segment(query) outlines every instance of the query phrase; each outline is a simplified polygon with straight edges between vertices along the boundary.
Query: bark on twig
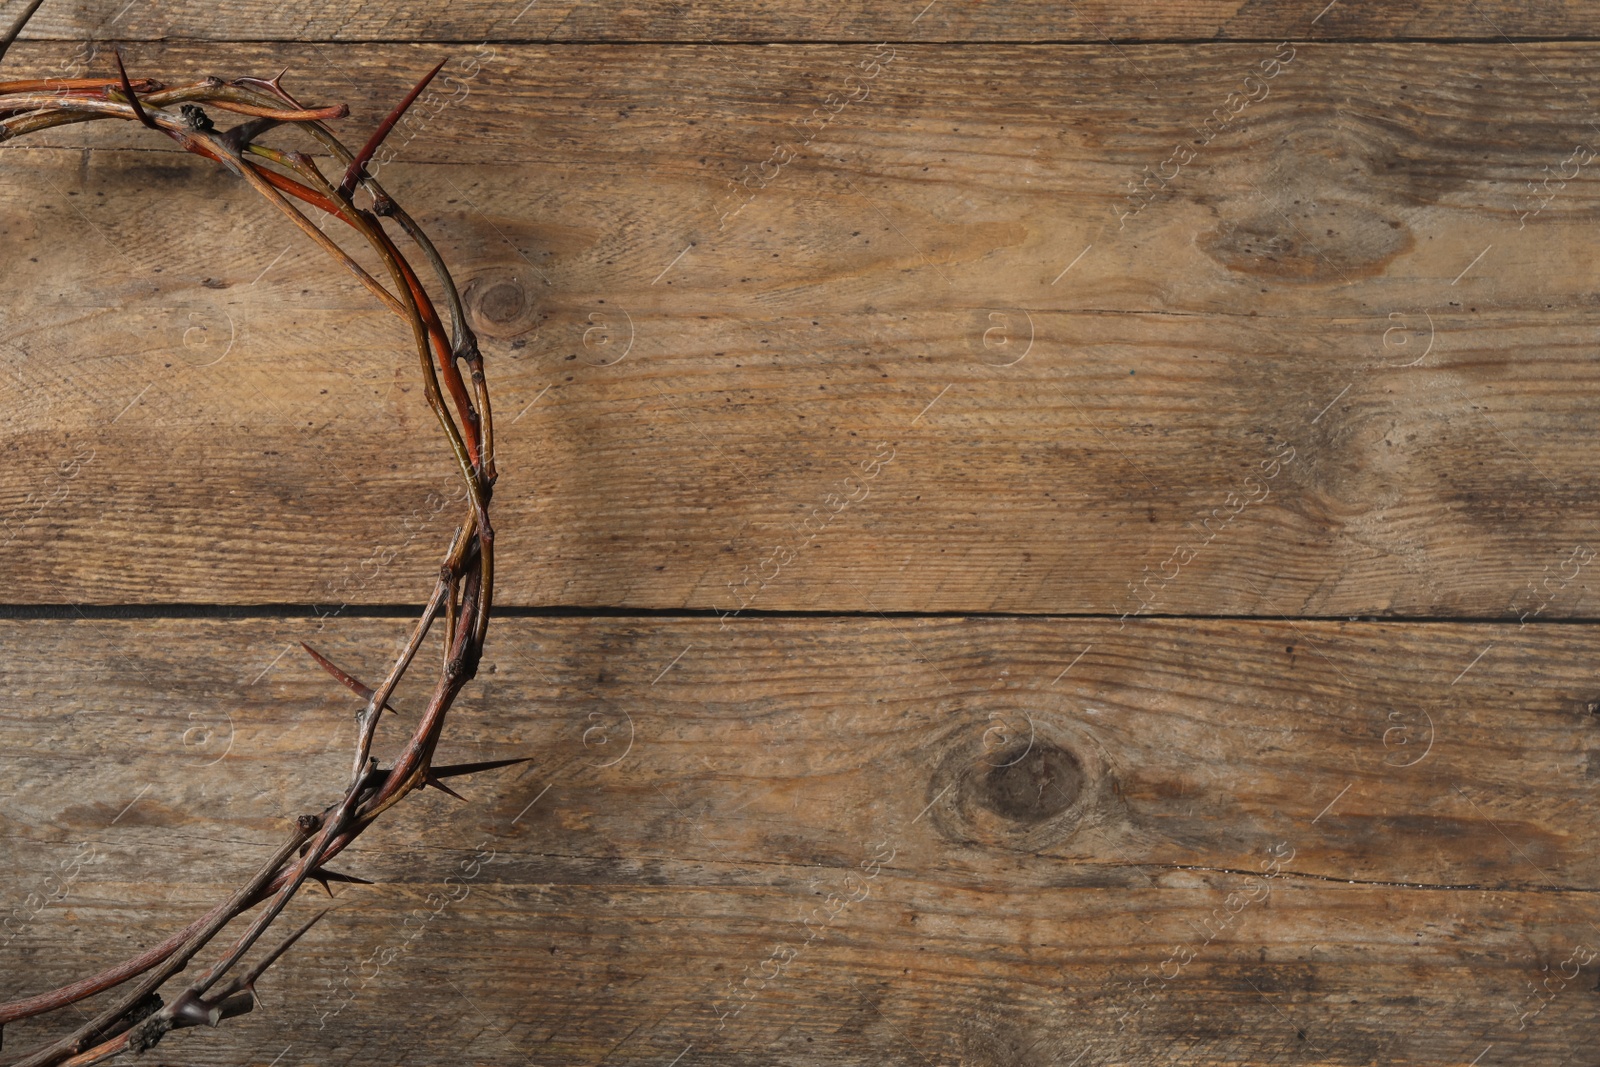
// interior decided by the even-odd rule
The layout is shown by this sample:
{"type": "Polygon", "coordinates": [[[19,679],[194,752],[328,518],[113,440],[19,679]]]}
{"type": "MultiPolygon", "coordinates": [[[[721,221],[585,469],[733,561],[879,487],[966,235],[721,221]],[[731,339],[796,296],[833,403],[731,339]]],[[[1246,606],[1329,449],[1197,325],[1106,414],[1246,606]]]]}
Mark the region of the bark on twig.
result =
{"type": "MultiPolygon", "coordinates": [[[[281,78],[208,78],[174,87],[128,76],[118,55],[116,77],[0,81],[0,142],[64,124],[110,119],[138,122],[242,178],[328,252],[408,326],[419,358],[425,396],[453,453],[466,489],[467,509],[448,546],[435,586],[397,661],[376,688],[368,687],[307,646],[315,661],[363,700],[351,773],[336,799],[319,813],[299,816],[276,851],[235,894],[153,948],[78,982],[0,1005],[0,1024],[53,1012],[102,991],[120,991],[104,1009],[65,1037],[10,1061],[6,1067],[58,1067],[99,1063],[122,1052],[147,1050],[174,1029],[220,1023],[254,1008],[254,982],[320,918],[311,919],[248,967],[244,961],[305,881],[353,880],[326,867],[384,811],[414,790],[428,785],[456,795],[442,780],[521,761],[516,759],[434,768],[431,761],[452,702],[479,667],[492,602],[494,539],[488,508],[496,475],[491,416],[482,360],[454,282],[432,243],[364,167],[385,136],[439,68],[428,74],[384,121],[359,152],[351,152],[324,123],[347,114],[345,106],[304,107],[281,87],[281,78]],[[382,713],[438,617],[446,617],[444,657],[421,718],[390,767],[379,767],[371,755],[382,713]],[[366,240],[382,269],[376,275],[339,248],[299,206],[309,204],[344,223],[366,240]],[[263,134],[291,129],[309,136],[342,175],[335,187],[310,155],[258,143],[263,134]],[[222,951],[182,988],[169,988],[191,960],[212,948],[224,931],[254,911],[222,951]],[[432,279],[430,292],[383,224],[389,219],[420,252],[432,279]],[[208,108],[249,118],[221,131],[208,108]],[[434,301],[438,296],[450,317],[448,334],[434,301]]],[[[40,3],[31,0],[0,42],[1,58],[40,3]]]]}

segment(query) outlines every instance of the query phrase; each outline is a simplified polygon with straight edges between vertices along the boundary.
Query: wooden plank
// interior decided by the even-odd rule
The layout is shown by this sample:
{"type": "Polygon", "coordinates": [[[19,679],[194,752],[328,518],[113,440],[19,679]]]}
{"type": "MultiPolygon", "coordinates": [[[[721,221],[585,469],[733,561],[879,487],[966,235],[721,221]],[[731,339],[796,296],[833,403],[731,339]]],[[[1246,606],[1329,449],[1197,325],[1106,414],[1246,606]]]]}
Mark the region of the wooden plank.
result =
{"type": "Polygon", "coordinates": [[[992,42],[1252,39],[1420,39],[1435,40],[1590,37],[1600,34],[1600,17],[1587,4],[1521,4],[1503,0],[1462,5],[1433,0],[1406,5],[1369,2],[1241,3],[1236,0],[1172,0],[1134,5],[1101,2],[1061,4],[1037,0],[999,4],[931,2],[819,5],[764,0],[732,6],[686,5],[663,0],[599,3],[460,0],[447,4],[413,6],[390,1],[316,10],[275,0],[246,0],[222,6],[190,0],[162,4],[45,4],[28,29],[38,39],[95,40],[155,40],[159,39],[325,41],[692,41],[851,41],[992,42]]]}
{"type": "MultiPolygon", "coordinates": [[[[1099,48],[822,47],[511,48],[401,133],[384,175],[425,218],[463,280],[487,346],[502,429],[502,603],[718,609],[1543,617],[1590,615],[1587,563],[1595,553],[1593,250],[1577,225],[1597,210],[1583,94],[1594,46],[1297,46],[1261,98],[1184,161],[1173,153],[1275,45],[1099,48]],[[866,98],[805,131],[827,96],[878,55],[866,98]],[[1128,192],[1147,173],[1176,169],[1169,185],[1128,192]]],[[[0,570],[13,602],[392,603],[419,597],[454,518],[446,454],[433,440],[403,339],[359,291],[228,178],[124,131],[72,129],[3,153],[0,226],[15,253],[0,268],[12,304],[0,313],[8,462],[0,476],[10,546],[0,570]]],[[[230,49],[238,70],[341,70],[290,82],[308,99],[351,98],[364,130],[434,52],[412,47],[259,47],[230,49]]],[[[135,72],[209,70],[204,46],[130,48],[135,72]]],[[[66,47],[21,47],[18,70],[55,70],[66,47]]]]}
{"type": "MultiPolygon", "coordinates": [[[[1074,1063],[1556,1063],[1596,1026],[1596,701],[1600,632],[1589,626],[1250,622],[979,620],[565,618],[497,621],[483,669],[447,732],[446,760],[534,754],[530,767],[469,783],[467,804],[428,797],[409,802],[339,865],[381,885],[340,889],[341,908],[262,987],[267,1009],[219,1033],[182,1034],[162,1046],[162,1062],[322,1064],[372,1060],[401,1063],[1074,1063]]],[[[0,997],[67,977],[142,942],[217,897],[292,815],[325,803],[345,764],[352,701],[292,648],[309,638],[356,672],[372,671],[398,640],[398,621],[283,619],[30,621],[0,624],[1,849],[21,876],[0,888],[9,939],[0,950],[0,997]]]]}

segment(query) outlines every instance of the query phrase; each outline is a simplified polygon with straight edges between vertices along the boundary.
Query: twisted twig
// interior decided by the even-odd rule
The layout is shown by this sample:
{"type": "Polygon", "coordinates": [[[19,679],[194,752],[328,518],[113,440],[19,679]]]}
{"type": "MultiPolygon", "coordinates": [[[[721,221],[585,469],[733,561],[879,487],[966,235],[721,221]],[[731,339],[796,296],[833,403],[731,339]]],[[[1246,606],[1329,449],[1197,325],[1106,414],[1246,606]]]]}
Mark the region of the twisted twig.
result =
{"type": "MultiPolygon", "coordinates": [[[[457,460],[469,506],[451,541],[429,600],[395,665],[374,690],[306,647],[317,663],[363,699],[351,777],[340,798],[318,814],[300,816],[287,839],[244,887],[164,942],[131,959],[70,985],[0,1006],[0,1024],[56,1010],[101,991],[124,989],[102,1012],[67,1036],[12,1062],[13,1067],[95,1064],[124,1051],[146,1050],[172,1029],[221,1021],[253,1009],[255,979],[317,920],[306,923],[246,971],[240,963],[306,879],[343,878],[324,867],[383,812],[414,789],[430,785],[452,792],[442,780],[521,760],[433,768],[432,759],[449,707],[479,665],[492,599],[494,537],[488,511],[495,471],[490,403],[476,340],[465,321],[459,294],[438,253],[413,221],[363,168],[373,152],[432,74],[389,115],[360,153],[352,153],[323,123],[348,113],[344,105],[307,109],[282,89],[281,78],[206,79],[170,88],[149,80],[130,80],[117,57],[117,78],[0,81],[0,142],[53,126],[112,118],[138,122],[240,176],[327,251],[409,326],[420,358],[425,395],[457,460]],[[426,710],[391,767],[380,768],[370,754],[381,715],[432,624],[442,614],[446,618],[445,656],[426,710]],[[388,277],[387,286],[342,250],[298,206],[307,203],[347,224],[368,242],[388,277]],[[326,149],[342,176],[332,185],[311,156],[258,144],[256,138],[279,126],[299,128],[326,149]],[[234,920],[265,904],[214,962],[165,1001],[158,993],[234,920]],[[427,289],[382,223],[391,218],[422,252],[450,315],[448,335],[427,289]],[[251,117],[227,130],[216,129],[206,106],[251,117]],[[369,194],[370,208],[356,206],[357,189],[369,194]]],[[[0,58],[39,3],[33,0],[0,43],[0,58]]]]}

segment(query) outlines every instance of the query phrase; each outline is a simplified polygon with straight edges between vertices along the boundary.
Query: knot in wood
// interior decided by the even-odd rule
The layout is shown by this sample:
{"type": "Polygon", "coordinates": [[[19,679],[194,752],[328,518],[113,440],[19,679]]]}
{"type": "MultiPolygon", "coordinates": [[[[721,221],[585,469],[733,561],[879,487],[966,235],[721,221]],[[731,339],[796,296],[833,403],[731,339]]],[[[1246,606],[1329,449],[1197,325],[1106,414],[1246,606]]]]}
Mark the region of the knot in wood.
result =
{"type": "Polygon", "coordinates": [[[992,707],[951,736],[949,747],[928,782],[926,794],[930,821],[951,842],[1015,852],[1034,853],[1061,846],[1088,826],[1102,826],[1116,807],[1107,780],[1108,762],[1093,730],[1069,717],[1042,708],[992,707]]]}
{"type": "Polygon", "coordinates": [[[1071,751],[1036,739],[1032,744],[1020,743],[997,757],[997,764],[974,783],[974,800],[991,812],[1019,823],[1033,825],[1058,816],[1072,806],[1082,792],[1085,777],[1082,765],[1071,751]]]}

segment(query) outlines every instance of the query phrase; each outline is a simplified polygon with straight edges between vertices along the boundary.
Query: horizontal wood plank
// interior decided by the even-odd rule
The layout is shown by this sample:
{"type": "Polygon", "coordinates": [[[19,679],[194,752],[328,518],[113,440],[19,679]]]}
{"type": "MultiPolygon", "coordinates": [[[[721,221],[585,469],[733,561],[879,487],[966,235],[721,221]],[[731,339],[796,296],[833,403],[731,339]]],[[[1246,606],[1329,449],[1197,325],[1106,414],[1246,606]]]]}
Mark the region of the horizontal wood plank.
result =
{"type": "MultiPolygon", "coordinates": [[[[486,345],[501,430],[501,603],[670,609],[1562,617],[1586,616],[1596,517],[1592,247],[1579,226],[1597,211],[1582,91],[1597,58],[1593,46],[1298,46],[1261,100],[1181,162],[1198,120],[1275,51],[1257,46],[900,49],[878,66],[863,99],[808,128],[827,95],[876,54],[869,47],[736,49],[513,48],[425,108],[379,173],[424,217],[462,281],[486,345]],[[1127,192],[1140,175],[1176,169],[1169,185],[1127,192]]],[[[218,170],[103,123],[0,148],[0,277],[12,298],[0,313],[4,583],[11,602],[394,603],[418,598],[456,515],[446,449],[434,437],[405,338],[323,255],[218,170]]],[[[434,52],[405,46],[323,49],[258,45],[230,50],[239,72],[293,67],[307,99],[350,98],[363,131],[434,52]]],[[[212,70],[207,46],[131,47],[135,72],[212,70]]],[[[65,48],[22,46],[18,70],[54,70],[65,48]]]]}
{"type": "Polygon", "coordinates": [[[662,0],[599,3],[457,0],[448,4],[414,5],[386,2],[312,9],[276,0],[243,0],[225,5],[178,0],[160,5],[46,3],[28,29],[32,38],[76,40],[351,41],[742,41],[746,42],[882,40],[980,42],[1180,40],[1283,38],[1330,40],[1404,38],[1501,41],[1508,37],[1591,37],[1600,35],[1600,16],[1586,4],[1521,4],[1505,0],[1460,5],[1433,0],[1403,6],[1358,0],[1239,4],[1238,0],[1164,0],[1134,5],[1102,2],[1064,4],[1030,0],[991,4],[939,2],[809,5],[786,0],[763,0],[735,5],[689,5],[662,0]]]}
{"type": "MultiPolygon", "coordinates": [[[[425,795],[407,803],[337,865],[380,885],[339,888],[341,907],[262,984],[266,1009],[222,1031],[177,1034],[161,1047],[162,1062],[322,1064],[372,1060],[401,1063],[882,1063],[1150,1063],[1467,1064],[1560,1063],[1600,1022],[1595,982],[1598,633],[1592,626],[1249,622],[900,619],[696,620],[607,618],[497,621],[483,668],[446,733],[443,761],[531,754],[535,762],[467,783],[468,804],[425,795]]],[[[372,672],[399,640],[399,621],[287,619],[41,621],[0,623],[0,846],[17,876],[1,887],[0,997],[37,989],[146,942],[224,892],[292,817],[332,797],[353,739],[352,701],[293,646],[308,639],[357,674],[372,672]]],[[[6,1034],[9,1050],[38,1032],[19,1025],[6,1034]]]]}

